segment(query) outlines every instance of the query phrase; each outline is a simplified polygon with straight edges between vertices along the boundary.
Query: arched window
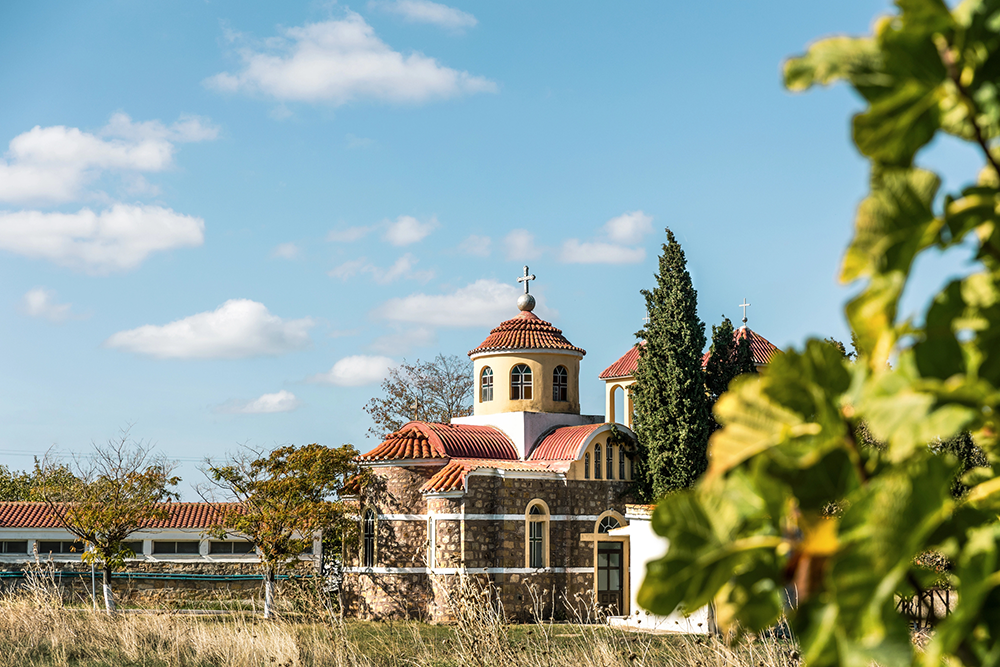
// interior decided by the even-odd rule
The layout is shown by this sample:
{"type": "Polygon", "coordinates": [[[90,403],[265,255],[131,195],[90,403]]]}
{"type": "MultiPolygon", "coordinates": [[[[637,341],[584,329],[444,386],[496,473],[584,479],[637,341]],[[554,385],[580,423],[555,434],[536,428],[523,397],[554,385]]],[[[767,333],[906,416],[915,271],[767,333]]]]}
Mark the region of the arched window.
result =
{"type": "Polygon", "coordinates": [[[625,448],[620,446],[619,447],[618,451],[619,453],[619,479],[624,480],[626,479],[625,448]]]}
{"type": "Polygon", "coordinates": [[[548,530],[549,518],[548,508],[542,500],[535,500],[530,503],[526,512],[526,567],[533,568],[544,568],[549,566],[548,530]]]}
{"type": "Polygon", "coordinates": [[[620,523],[617,518],[611,515],[608,515],[599,520],[596,530],[597,533],[606,534],[610,532],[610,530],[615,529],[620,527],[620,523]]]}
{"type": "Polygon", "coordinates": [[[608,443],[607,446],[606,466],[607,478],[609,480],[614,480],[614,446],[610,443],[608,443]]]}
{"type": "Polygon", "coordinates": [[[568,401],[568,373],[566,368],[560,365],[556,367],[553,373],[553,401],[562,402],[568,401]]]}
{"type": "Polygon", "coordinates": [[[595,444],[594,449],[595,460],[594,467],[594,478],[600,480],[598,479],[602,479],[602,449],[600,444],[595,444]]]}
{"type": "Polygon", "coordinates": [[[487,366],[481,371],[480,394],[480,401],[484,402],[493,401],[493,372],[491,368],[487,366]]]}
{"type": "Polygon", "coordinates": [[[585,453],[584,460],[584,469],[585,479],[590,479],[591,477],[590,464],[591,466],[591,458],[589,453],[585,453]]]}
{"type": "Polygon", "coordinates": [[[373,567],[375,563],[376,541],[376,512],[371,508],[367,508],[363,515],[362,563],[362,567],[373,567]]]}
{"type": "Polygon", "coordinates": [[[532,373],[530,368],[524,364],[519,364],[514,366],[511,372],[511,383],[510,396],[511,400],[530,400],[532,397],[532,373]]]}

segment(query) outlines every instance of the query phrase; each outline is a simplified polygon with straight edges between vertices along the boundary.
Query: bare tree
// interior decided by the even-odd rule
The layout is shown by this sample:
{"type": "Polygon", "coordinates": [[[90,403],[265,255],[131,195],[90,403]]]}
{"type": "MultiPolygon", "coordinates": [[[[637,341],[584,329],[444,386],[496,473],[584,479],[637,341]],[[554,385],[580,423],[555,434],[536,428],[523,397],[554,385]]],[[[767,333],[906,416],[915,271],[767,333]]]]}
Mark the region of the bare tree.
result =
{"type": "Polygon", "coordinates": [[[125,559],[134,555],[123,543],[132,534],[169,517],[166,502],[178,496],[169,489],[179,483],[179,477],[170,475],[175,466],[160,455],[154,454],[149,444],[132,440],[128,426],[105,445],[94,444],[92,454],[77,457],[72,468],[72,478],[67,479],[66,466],[54,462],[49,454],[37,467],[39,479],[38,494],[64,528],[84,543],[83,560],[101,566],[103,595],[106,610],[110,615],[116,610],[111,583],[113,569],[124,567],[125,559]]]}
{"type": "Polygon", "coordinates": [[[423,421],[447,422],[456,417],[466,416],[472,414],[472,362],[455,355],[444,356],[440,354],[430,362],[417,361],[411,364],[405,362],[392,369],[381,385],[384,396],[372,398],[364,407],[375,423],[368,430],[368,434],[381,439],[410,420],[423,421]]]}

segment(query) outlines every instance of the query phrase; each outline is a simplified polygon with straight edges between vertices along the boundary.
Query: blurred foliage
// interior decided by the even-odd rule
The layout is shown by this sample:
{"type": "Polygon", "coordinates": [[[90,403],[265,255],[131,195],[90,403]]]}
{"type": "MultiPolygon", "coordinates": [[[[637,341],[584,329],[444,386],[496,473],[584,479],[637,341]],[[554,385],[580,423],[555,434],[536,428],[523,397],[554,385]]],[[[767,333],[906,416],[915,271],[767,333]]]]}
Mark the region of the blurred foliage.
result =
{"type": "Polygon", "coordinates": [[[694,488],[666,497],[654,513],[654,528],[671,542],[667,555],[651,564],[639,595],[640,605],[661,613],[715,603],[721,627],[756,632],[773,625],[786,612],[808,665],[994,665],[1000,662],[1000,482],[996,474],[1000,368],[1000,157],[1000,0],[967,0],[950,9],[942,0],[896,0],[897,13],[876,19],[871,36],[825,38],[785,64],[785,84],[795,92],[844,80],[866,103],[853,120],[853,141],[871,164],[870,190],[858,208],[854,236],[845,254],[840,280],[864,286],[845,308],[858,358],[851,362],[838,347],[817,339],[776,358],[762,376],[738,378],[714,408],[723,426],[710,439],[710,469],[694,488]],[[969,275],[950,281],[915,319],[901,319],[897,308],[915,260],[925,251],[963,253],[976,251],[969,275]],[[944,576],[959,601],[921,652],[912,647],[906,619],[894,609],[899,596],[913,596],[944,576]],[[942,179],[915,156],[941,133],[971,143],[984,165],[959,191],[941,192],[942,179]]]}

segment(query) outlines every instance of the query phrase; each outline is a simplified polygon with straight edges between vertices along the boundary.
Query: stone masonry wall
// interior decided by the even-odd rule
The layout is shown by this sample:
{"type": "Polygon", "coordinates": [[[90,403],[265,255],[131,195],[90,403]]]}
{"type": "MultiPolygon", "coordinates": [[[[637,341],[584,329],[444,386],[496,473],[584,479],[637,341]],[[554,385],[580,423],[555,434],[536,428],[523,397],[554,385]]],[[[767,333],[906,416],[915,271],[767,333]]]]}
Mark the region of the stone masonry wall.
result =
{"type": "MultiPolygon", "coordinates": [[[[467,493],[461,498],[422,497],[418,488],[440,468],[422,467],[375,468],[386,481],[387,494],[377,503],[381,514],[429,515],[433,521],[433,555],[428,543],[429,529],[428,520],[380,520],[378,526],[378,547],[375,570],[345,574],[344,598],[348,613],[367,619],[412,618],[434,621],[453,621],[448,599],[457,589],[458,575],[428,573],[432,555],[434,568],[457,568],[496,588],[506,613],[514,619],[529,620],[537,617],[576,618],[586,619],[594,604],[594,572],[559,572],[552,569],[594,567],[594,542],[581,540],[581,535],[595,533],[594,518],[549,521],[550,568],[528,572],[525,567],[525,522],[522,518],[530,501],[541,498],[548,506],[550,515],[595,517],[610,509],[625,514],[627,482],[527,479],[481,475],[469,476],[467,493]],[[434,519],[434,515],[519,515],[515,521],[493,518],[464,520],[449,518],[434,519]],[[482,568],[520,571],[481,573],[482,568]],[[406,568],[412,571],[386,572],[384,568],[406,568]]],[[[350,555],[348,566],[360,566],[359,555],[350,555]]]]}

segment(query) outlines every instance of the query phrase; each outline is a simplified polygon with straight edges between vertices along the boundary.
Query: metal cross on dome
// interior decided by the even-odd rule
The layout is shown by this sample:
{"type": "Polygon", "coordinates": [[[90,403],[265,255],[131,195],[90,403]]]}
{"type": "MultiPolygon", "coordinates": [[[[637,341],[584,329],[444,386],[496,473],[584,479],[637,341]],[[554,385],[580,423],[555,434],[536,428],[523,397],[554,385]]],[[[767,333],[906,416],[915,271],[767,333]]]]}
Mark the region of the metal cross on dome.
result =
{"type": "Polygon", "coordinates": [[[529,294],[529,281],[536,280],[535,274],[529,275],[529,268],[526,264],[523,268],[524,274],[523,276],[518,278],[517,282],[524,284],[525,294],[529,294]]]}
{"type": "Polygon", "coordinates": [[[742,321],[745,326],[747,322],[746,308],[752,304],[747,303],[747,301],[744,297],[744,302],[738,306],[743,308],[743,317],[742,321]]]}

